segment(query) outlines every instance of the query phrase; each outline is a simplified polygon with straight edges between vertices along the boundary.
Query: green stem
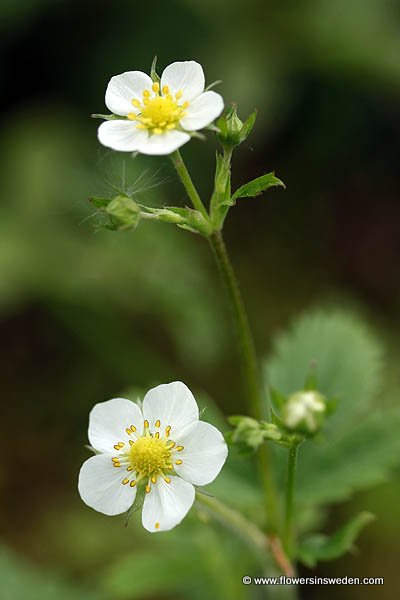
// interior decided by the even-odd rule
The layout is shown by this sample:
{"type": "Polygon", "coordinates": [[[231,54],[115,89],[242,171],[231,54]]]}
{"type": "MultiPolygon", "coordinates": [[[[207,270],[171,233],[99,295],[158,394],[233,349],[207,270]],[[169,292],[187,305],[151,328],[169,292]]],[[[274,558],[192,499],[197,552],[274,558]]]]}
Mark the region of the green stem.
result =
{"type": "Polygon", "coordinates": [[[277,537],[265,535],[253,522],[249,520],[240,513],[213,497],[197,492],[196,498],[211,516],[233,532],[246,543],[248,544],[250,548],[258,554],[261,562],[265,563],[265,552],[270,551],[277,565],[283,573],[289,576],[293,576],[294,572],[291,564],[284,552],[277,537]]]}
{"type": "MultiPolygon", "coordinates": [[[[237,330],[247,391],[247,395],[251,412],[256,419],[264,419],[267,415],[267,408],[261,393],[261,385],[254,344],[244,304],[236,277],[225,246],[221,232],[217,231],[208,238],[222,277],[227,289],[237,330]]],[[[267,530],[270,534],[274,534],[278,528],[279,518],[277,496],[272,470],[268,446],[264,443],[260,448],[258,454],[260,475],[263,483],[267,521],[267,530]]],[[[209,216],[178,150],[171,155],[171,159],[193,205],[209,221],[209,216]]],[[[231,158],[231,153],[227,152],[224,158],[229,166],[231,158]]]]}
{"type": "Polygon", "coordinates": [[[172,161],[180,179],[195,209],[199,211],[207,220],[209,220],[209,216],[207,211],[194,185],[190,175],[185,165],[179,150],[177,150],[170,155],[172,161]]]}
{"type": "MultiPolygon", "coordinates": [[[[254,417],[260,420],[266,417],[267,408],[261,393],[261,385],[256,356],[255,349],[246,311],[237,280],[225,246],[221,232],[216,232],[210,238],[210,243],[223,280],[227,289],[238,334],[239,341],[250,409],[254,417]]],[[[278,527],[278,507],[277,496],[273,476],[269,450],[266,444],[262,444],[258,450],[259,469],[263,484],[265,498],[267,522],[267,528],[270,533],[274,533],[278,527]]]]}
{"type": "Polygon", "coordinates": [[[287,471],[285,506],[285,516],[283,538],[284,547],[289,556],[293,555],[294,536],[293,525],[293,518],[295,478],[298,450],[298,444],[294,444],[289,449],[287,471]]]}

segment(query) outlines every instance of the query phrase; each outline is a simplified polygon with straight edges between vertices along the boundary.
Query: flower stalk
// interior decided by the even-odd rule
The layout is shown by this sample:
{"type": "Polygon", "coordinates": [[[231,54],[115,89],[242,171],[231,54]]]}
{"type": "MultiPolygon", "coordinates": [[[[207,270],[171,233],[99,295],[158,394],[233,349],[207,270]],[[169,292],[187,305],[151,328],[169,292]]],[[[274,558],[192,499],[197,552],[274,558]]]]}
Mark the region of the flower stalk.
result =
{"type": "MultiPolygon", "coordinates": [[[[227,290],[237,331],[249,406],[252,415],[259,420],[266,417],[267,407],[262,396],[260,379],[255,349],[246,310],[237,279],[224,242],[221,231],[216,231],[208,238],[222,279],[227,290]]],[[[258,452],[258,462],[264,490],[267,521],[267,531],[272,534],[277,533],[279,517],[277,497],[270,458],[267,445],[263,443],[258,452]]],[[[172,156],[172,160],[184,187],[195,208],[205,212],[208,219],[208,214],[195,187],[181,155],[177,150],[172,156]]],[[[227,158],[229,164],[231,157],[230,152],[227,158]]]]}
{"type": "Polygon", "coordinates": [[[179,150],[177,150],[170,155],[172,162],[183,185],[195,209],[198,210],[208,221],[208,213],[200,197],[189,173],[184,162],[179,150]]]}
{"type": "Polygon", "coordinates": [[[293,525],[294,509],[294,493],[296,469],[299,444],[298,442],[294,442],[289,449],[288,456],[285,501],[285,515],[283,535],[283,542],[285,550],[289,556],[293,556],[294,548],[294,529],[293,525]]]}

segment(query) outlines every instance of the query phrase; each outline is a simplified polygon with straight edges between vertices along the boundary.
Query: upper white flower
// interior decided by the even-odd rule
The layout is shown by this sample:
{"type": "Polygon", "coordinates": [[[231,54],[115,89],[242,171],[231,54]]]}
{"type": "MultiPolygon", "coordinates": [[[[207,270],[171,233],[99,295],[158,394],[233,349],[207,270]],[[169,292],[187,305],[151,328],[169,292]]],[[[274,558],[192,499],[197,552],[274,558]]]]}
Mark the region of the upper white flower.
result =
{"type": "Polygon", "coordinates": [[[162,72],[160,84],[153,82],[150,76],[140,71],[131,71],[112,77],[106,90],[105,103],[111,112],[126,119],[110,120],[101,124],[98,130],[99,141],[104,145],[118,151],[135,151],[150,155],[165,155],[173,152],[190,140],[190,132],[199,130],[210,124],[222,112],[224,105],[222,97],[213,91],[204,91],[205,79],[201,65],[194,61],[174,62],[162,72]]]}
{"type": "Polygon", "coordinates": [[[226,459],[228,451],[222,434],[212,425],[199,420],[198,407],[191,391],[180,381],[157,386],[146,394],[141,408],[132,401],[122,398],[117,398],[95,405],[90,414],[88,436],[91,445],[98,453],[83,464],[80,471],[78,487],[82,500],[89,506],[107,515],[115,515],[127,511],[135,500],[138,482],[143,482],[146,491],[142,515],[143,526],[150,532],[169,530],[180,523],[192,506],[195,496],[194,485],[205,485],[213,481],[220,471],[226,459]]]}

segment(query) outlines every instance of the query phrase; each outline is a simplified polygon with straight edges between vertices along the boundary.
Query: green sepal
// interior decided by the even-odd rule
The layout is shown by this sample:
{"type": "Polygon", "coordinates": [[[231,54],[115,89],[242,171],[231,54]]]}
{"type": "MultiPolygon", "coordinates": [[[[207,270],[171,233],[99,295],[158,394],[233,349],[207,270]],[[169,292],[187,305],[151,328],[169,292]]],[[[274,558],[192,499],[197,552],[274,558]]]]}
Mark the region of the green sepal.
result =
{"type": "Polygon", "coordinates": [[[91,197],[90,196],[89,200],[95,207],[101,210],[105,209],[111,201],[111,198],[91,197]]]}
{"type": "Polygon", "coordinates": [[[354,549],[354,542],[359,535],[363,528],[375,519],[374,515],[368,512],[361,512],[350,520],[350,521],[330,537],[324,534],[313,534],[304,539],[300,544],[297,551],[298,559],[304,564],[309,567],[314,567],[320,561],[328,561],[333,560],[354,549]]]}
{"type": "Polygon", "coordinates": [[[270,399],[272,404],[275,409],[281,411],[287,402],[288,399],[287,396],[283,394],[276,389],[272,387],[269,387],[269,393],[270,399]]]}
{"type": "Polygon", "coordinates": [[[104,114],[100,114],[94,113],[95,114],[91,114],[91,118],[107,120],[126,120],[126,117],[121,116],[113,114],[107,114],[109,115],[104,114]]]}
{"type": "Polygon", "coordinates": [[[271,187],[277,187],[277,186],[285,188],[285,184],[279,179],[276,177],[274,172],[270,172],[251,181],[237,189],[230,200],[233,206],[238,198],[251,197],[255,197],[259,195],[271,187]]]}
{"type": "Polygon", "coordinates": [[[246,140],[254,126],[257,114],[256,110],[251,113],[244,123],[240,119],[237,114],[237,108],[235,104],[232,104],[223,114],[216,123],[219,130],[218,139],[224,148],[233,148],[241,144],[246,140]]]}
{"type": "Polygon", "coordinates": [[[160,83],[161,79],[160,78],[156,71],[157,63],[157,54],[153,59],[150,72],[150,76],[153,82],[161,84],[160,83]]]}
{"type": "Polygon", "coordinates": [[[257,116],[257,109],[254,109],[254,110],[248,117],[245,121],[242,128],[241,133],[241,143],[247,139],[247,138],[250,134],[255,124],[255,123],[257,116]]]}

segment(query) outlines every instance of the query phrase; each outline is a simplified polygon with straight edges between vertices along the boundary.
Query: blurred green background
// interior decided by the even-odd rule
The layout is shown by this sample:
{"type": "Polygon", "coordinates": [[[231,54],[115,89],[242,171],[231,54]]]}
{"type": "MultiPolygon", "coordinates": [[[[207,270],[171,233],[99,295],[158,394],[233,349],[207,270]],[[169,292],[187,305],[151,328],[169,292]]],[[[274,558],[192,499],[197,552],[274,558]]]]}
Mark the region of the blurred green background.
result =
{"type": "MultiPolygon", "coordinates": [[[[173,0],[144,3],[97,1],[1,0],[0,9],[2,68],[0,171],[0,215],[1,423],[0,599],[107,599],[161,597],[258,598],[263,591],[241,589],[237,578],[245,573],[247,554],[221,530],[196,525],[194,517],[170,535],[151,536],[141,529],[136,516],[125,530],[123,518],[110,519],[87,508],[78,497],[76,482],[81,462],[89,455],[85,449],[88,412],[94,403],[125,393],[134,395],[160,382],[182,379],[203,399],[200,403],[228,413],[244,412],[230,320],[209,249],[203,240],[168,225],[142,223],[134,233],[95,232],[93,210],[86,198],[117,188],[131,188],[145,204],[184,204],[185,196],[166,158],[128,158],[98,146],[92,112],[104,112],[104,91],[110,76],[131,69],[148,70],[155,53],[161,69],[174,60],[194,59],[203,64],[208,82],[223,79],[218,89],[227,102],[236,101],[243,118],[256,106],[260,112],[253,135],[235,156],[233,177],[235,186],[271,169],[286,183],[287,191],[272,190],[263,198],[243,200],[229,215],[225,236],[241,280],[261,356],[269,355],[272,338],[302,311],[317,306],[339,307],[361,316],[385,347],[384,375],[385,389],[373,406],[374,412],[399,401],[400,217],[398,166],[400,122],[400,4],[394,0],[173,0]],[[173,562],[152,562],[157,553],[173,562]],[[171,559],[171,544],[179,550],[171,559]]],[[[362,493],[329,513],[327,523],[332,528],[358,509],[370,509],[378,518],[360,538],[360,553],[317,568],[318,575],[384,576],[384,588],[340,587],[341,598],[358,599],[367,593],[390,599],[395,594],[400,523],[398,478],[362,493]]],[[[205,195],[211,188],[215,141],[195,141],[182,149],[194,178],[205,195]]],[[[303,597],[335,597],[339,589],[305,589],[303,597]]],[[[242,499],[251,514],[253,493],[241,484],[242,499]]],[[[231,469],[246,474],[246,463],[237,460],[231,469]]],[[[235,485],[225,487],[234,498],[235,485]]]]}

